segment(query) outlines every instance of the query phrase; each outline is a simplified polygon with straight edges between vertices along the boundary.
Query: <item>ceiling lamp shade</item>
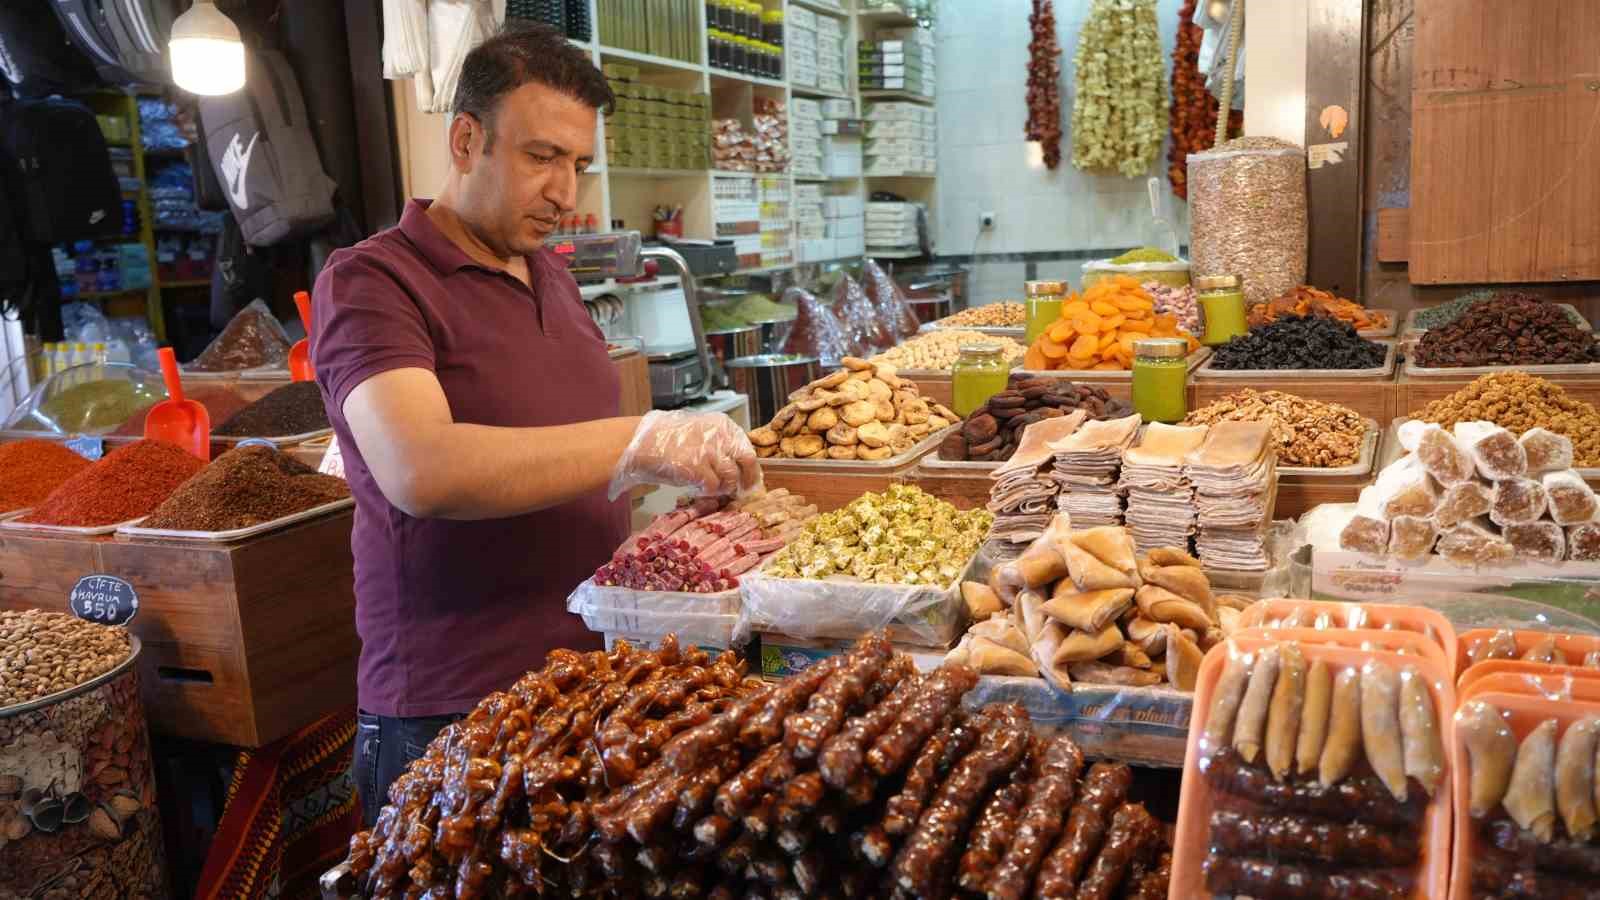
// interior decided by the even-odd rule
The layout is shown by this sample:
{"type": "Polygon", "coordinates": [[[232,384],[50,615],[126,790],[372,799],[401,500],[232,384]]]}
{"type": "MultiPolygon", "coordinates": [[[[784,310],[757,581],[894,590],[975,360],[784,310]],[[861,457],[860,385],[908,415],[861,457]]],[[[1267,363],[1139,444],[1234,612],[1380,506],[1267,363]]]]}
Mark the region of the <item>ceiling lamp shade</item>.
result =
{"type": "Polygon", "coordinates": [[[178,87],[197,95],[216,96],[228,94],[243,88],[245,81],[245,51],[238,27],[209,0],[196,0],[192,7],[181,15],[173,24],[170,41],[173,80],[178,87]]]}

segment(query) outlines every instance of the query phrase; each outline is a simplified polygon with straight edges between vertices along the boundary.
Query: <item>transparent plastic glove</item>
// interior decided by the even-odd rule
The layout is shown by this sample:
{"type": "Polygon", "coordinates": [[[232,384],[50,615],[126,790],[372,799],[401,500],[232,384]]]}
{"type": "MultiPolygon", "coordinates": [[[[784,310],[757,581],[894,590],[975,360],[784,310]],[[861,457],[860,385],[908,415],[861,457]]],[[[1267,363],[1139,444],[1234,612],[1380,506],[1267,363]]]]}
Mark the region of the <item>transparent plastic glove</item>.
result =
{"type": "Polygon", "coordinates": [[[618,463],[609,486],[609,497],[614,500],[625,491],[642,484],[656,484],[695,488],[700,494],[710,496],[732,495],[753,489],[761,483],[761,474],[754,448],[745,432],[725,414],[657,410],[645,415],[618,463]]]}

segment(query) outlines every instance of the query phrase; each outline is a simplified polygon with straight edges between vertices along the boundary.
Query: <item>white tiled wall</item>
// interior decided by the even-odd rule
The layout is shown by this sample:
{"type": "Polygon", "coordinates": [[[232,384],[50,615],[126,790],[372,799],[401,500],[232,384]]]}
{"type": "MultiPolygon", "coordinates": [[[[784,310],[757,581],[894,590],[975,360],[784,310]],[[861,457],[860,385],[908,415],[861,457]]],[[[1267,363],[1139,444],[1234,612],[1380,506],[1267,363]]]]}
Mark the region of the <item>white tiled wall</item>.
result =
{"type": "MultiPolygon", "coordinates": [[[[1058,0],[1055,5],[1062,65],[1063,160],[1055,171],[1044,168],[1038,146],[1024,140],[1029,0],[942,0],[937,21],[939,189],[938,245],[943,253],[960,255],[1125,248],[1155,240],[1145,229],[1149,218],[1145,178],[1084,174],[1070,163],[1073,58],[1088,0],[1058,0]],[[982,210],[996,213],[996,227],[980,235],[977,220],[982,210]]],[[[1158,0],[1158,14],[1164,55],[1173,45],[1181,0],[1158,0]]],[[[1186,243],[1187,209],[1167,193],[1177,213],[1180,240],[1186,243]]],[[[1009,267],[979,264],[973,273],[973,285],[999,280],[983,269],[1009,267]]],[[[1165,179],[1165,147],[1148,174],[1165,179]]],[[[1020,275],[1005,295],[1020,295],[1020,275]]],[[[982,302],[986,294],[974,289],[973,302],[982,302]]]]}

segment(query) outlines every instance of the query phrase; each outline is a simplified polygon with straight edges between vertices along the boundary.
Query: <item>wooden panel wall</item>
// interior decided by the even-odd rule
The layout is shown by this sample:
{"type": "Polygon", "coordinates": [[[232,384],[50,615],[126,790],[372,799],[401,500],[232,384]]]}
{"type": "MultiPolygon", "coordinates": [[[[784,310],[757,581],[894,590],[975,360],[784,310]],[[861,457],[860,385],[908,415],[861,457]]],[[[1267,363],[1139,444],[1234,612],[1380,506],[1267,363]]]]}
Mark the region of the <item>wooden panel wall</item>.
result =
{"type": "Polygon", "coordinates": [[[1416,35],[1412,81],[1410,278],[1416,284],[1558,282],[1600,278],[1600,68],[1595,47],[1600,44],[1600,4],[1590,0],[1543,0],[1509,3],[1498,0],[1415,0],[1416,35]]]}

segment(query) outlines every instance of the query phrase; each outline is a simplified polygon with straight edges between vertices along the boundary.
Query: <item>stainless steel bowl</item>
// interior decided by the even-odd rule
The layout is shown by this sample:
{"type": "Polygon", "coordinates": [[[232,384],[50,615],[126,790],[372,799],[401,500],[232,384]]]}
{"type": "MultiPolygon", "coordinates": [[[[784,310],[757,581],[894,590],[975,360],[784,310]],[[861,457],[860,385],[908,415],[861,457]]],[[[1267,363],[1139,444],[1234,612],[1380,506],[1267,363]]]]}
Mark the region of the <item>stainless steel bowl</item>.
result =
{"type": "Polygon", "coordinates": [[[705,335],[708,349],[718,360],[725,361],[732,359],[757,355],[766,352],[762,341],[761,327],[757,325],[745,325],[740,327],[707,331],[705,335]]]}
{"type": "Polygon", "coordinates": [[[726,360],[725,364],[733,389],[749,398],[752,424],[759,426],[768,423],[788,401],[789,395],[820,376],[820,363],[815,357],[780,354],[766,354],[726,360]]]}
{"type": "Polygon", "coordinates": [[[794,316],[787,318],[759,321],[752,324],[760,328],[761,334],[761,349],[758,353],[780,354],[796,319],[794,316]]]}
{"type": "Polygon", "coordinates": [[[954,312],[954,301],[948,293],[929,296],[908,296],[906,301],[916,316],[919,322],[925,324],[944,318],[954,312]]]}

